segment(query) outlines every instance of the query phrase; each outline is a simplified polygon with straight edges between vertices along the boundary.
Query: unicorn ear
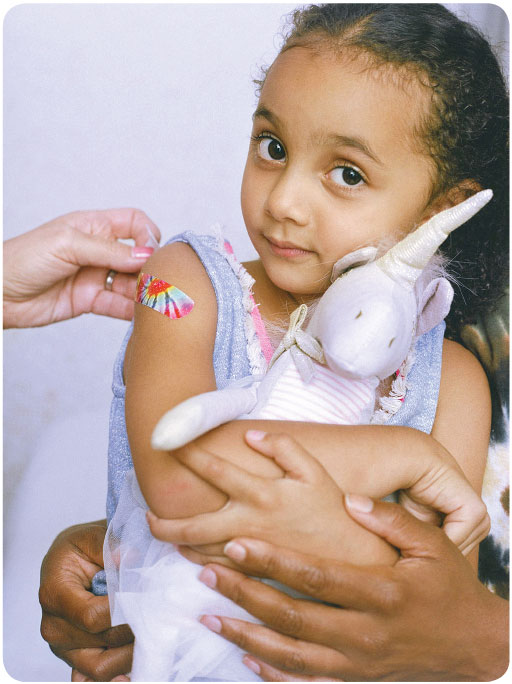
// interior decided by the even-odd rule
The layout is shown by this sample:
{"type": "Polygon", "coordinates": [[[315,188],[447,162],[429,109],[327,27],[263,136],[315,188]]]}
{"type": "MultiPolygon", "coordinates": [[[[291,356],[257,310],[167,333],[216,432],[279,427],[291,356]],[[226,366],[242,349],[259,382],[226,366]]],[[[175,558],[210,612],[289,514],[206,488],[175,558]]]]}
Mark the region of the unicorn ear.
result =
{"type": "Polygon", "coordinates": [[[344,272],[351,268],[355,267],[374,260],[377,252],[377,247],[371,246],[367,246],[350,253],[341,258],[334,264],[331,276],[331,282],[334,282],[344,272]]]}
{"type": "Polygon", "coordinates": [[[449,313],[454,294],[453,288],[446,278],[439,277],[431,281],[422,292],[418,306],[418,314],[416,330],[416,336],[419,337],[433,328],[441,322],[449,313]]]}

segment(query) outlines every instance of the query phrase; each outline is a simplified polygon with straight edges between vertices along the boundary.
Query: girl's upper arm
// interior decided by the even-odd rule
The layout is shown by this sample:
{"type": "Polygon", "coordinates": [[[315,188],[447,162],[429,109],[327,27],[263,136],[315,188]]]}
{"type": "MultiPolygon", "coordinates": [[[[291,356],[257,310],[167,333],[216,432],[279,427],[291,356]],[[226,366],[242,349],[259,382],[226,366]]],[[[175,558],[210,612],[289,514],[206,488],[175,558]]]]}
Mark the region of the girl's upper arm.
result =
{"type": "Polygon", "coordinates": [[[452,341],[445,340],[443,349],[442,372],[438,405],[432,435],[438,441],[454,456],[474,489],[480,494],[482,485],[489,444],[491,417],[491,403],[489,387],[484,370],[474,355],[462,346],[452,341]]]}
{"type": "Polygon", "coordinates": [[[151,433],[159,418],[169,409],[186,398],[216,388],[212,357],[216,331],[217,313],[216,297],[210,279],[195,252],[187,244],[178,242],[161,248],[144,264],[144,272],[164,280],[180,289],[194,301],[193,309],[183,318],[171,319],[145,305],[135,304],[134,330],[125,355],[124,373],[126,386],[126,421],[133,461],[141,489],[148,502],[152,504],[164,497],[178,494],[171,489],[179,486],[179,478],[173,478],[173,467],[177,474],[184,468],[167,453],[152,450],[150,444],[151,433]]]}

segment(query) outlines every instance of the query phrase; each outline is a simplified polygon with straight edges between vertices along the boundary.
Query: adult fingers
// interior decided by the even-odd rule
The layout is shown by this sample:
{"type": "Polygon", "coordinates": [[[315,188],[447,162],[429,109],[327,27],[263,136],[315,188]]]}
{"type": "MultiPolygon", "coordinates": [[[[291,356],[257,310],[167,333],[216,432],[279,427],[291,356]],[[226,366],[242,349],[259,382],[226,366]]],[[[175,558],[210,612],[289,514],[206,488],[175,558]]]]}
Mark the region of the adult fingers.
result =
{"type": "Polygon", "coordinates": [[[95,298],[90,308],[90,312],[98,315],[102,315],[125,320],[132,320],[134,313],[134,302],[133,298],[129,298],[111,291],[101,290],[95,298]]]}
{"type": "Polygon", "coordinates": [[[76,648],[95,648],[107,647],[111,648],[124,645],[133,641],[133,635],[128,625],[117,626],[95,634],[76,627],[60,617],[43,613],[40,630],[42,638],[49,643],[53,648],[57,648],[65,650],[76,648]]]}
{"type": "Polygon", "coordinates": [[[133,239],[136,245],[141,246],[147,245],[156,248],[161,237],[160,231],[154,222],[141,210],[133,208],[114,208],[116,209],[84,211],[74,212],[65,216],[66,223],[74,226],[84,233],[100,233],[108,237],[114,237],[118,239],[133,239]]]}
{"type": "Polygon", "coordinates": [[[119,238],[125,239],[130,238],[134,239],[136,245],[142,246],[145,245],[157,248],[161,238],[161,234],[157,225],[149,218],[145,212],[137,209],[122,208],[120,209],[111,209],[106,212],[108,218],[114,235],[119,238]]]}
{"type": "Polygon", "coordinates": [[[324,677],[320,677],[305,675],[297,676],[291,673],[279,669],[268,664],[263,661],[251,656],[245,656],[243,659],[244,664],[257,674],[258,674],[263,681],[276,682],[286,681],[291,682],[314,682],[337,681],[345,681],[343,680],[324,677]]]}
{"type": "MultiPolygon", "coordinates": [[[[272,545],[255,539],[237,538],[229,542],[224,549],[224,553],[246,574],[273,579],[301,593],[326,602],[358,610],[379,610],[382,600],[392,592],[394,587],[393,568],[385,566],[357,566],[319,558],[272,545]]],[[[221,578],[217,589],[222,593],[230,592],[229,598],[233,598],[233,592],[230,588],[231,578],[221,578]]]]}
{"type": "Polygon", "coordinates": [[[364,496],[350,494],[345,496],[345,508],[352,518],[367,529],[378,535],[400,550],[403,557],[425,557],[434,558],[439,556],[442,548],[446,549],[446,545],[454,546],[441,529],[419,520],[398,504],[376,501],[364,496]]]}
{"type": "Polygon", "coordinates": [[[205,557],[209,556],[222,557],[224,556],[224,551],[225,543],[214,543],[212,544],[196,545],[189,547],[198,552],[205,555],[205,557]]]}
{"type": "Polygon", "coordinates": [[[204,565],[213,563],[228,566],[226,567],[236,568],[236,565],[226,557],[224,556],[207,555],[186,546],[179,546],[178,550],[183,557],[192,562],[199,565],[204,565]]]}
{"type": "Polygon", "coordinates": [[[285,472],[289,478],[311,482],[326,472],[316,459],[295,440],[290,435],[283,433],[266,433],[256,430],[248,430],[245,435],[245,439],[251,448],[268,457],[273,459],[285,472]]]}
{"type": "Polygon", "coordinates": [[[104,267],[111,269],[132,273],[137,272],[154,251],[154,247],[144,246],[132,246],[113,240],[105,239],[100,235],[84,233],[80,231],[74,231],[71,245],[64,256],[73,264],[84,266],[104,267]]]}
{"type": "Polygon", "coordinates": [[[109,602],[107,596],[97,596],[86,590],[78,579],[61,582],[57,582],[57,586],[42,586],[40,590],[40,601],[43,611],[62,618],[66,622],[79,629],[94,634],[103,632],[111,627],[110,618],[109,602]]]}
{"type": "MultiPolygon", "coordinates": [[[[340,633],[347,635],[347,643],[358,645],[368,630],[367,614],[359,611],[326,605],[317,601],[293,598],[271,586],[225,567],[213,565],[207,565],[200,574],[198,579],[233,601],[256,618],[273,629],[288,636],[333,647],[337,647],[340,633]]],[[[393,595],[388,586],[384,594],[374,600],[383,611],[387,608],[393,595]]],[[[371,613],[371,606],[367,612],[371,613]]]]}
{"type": "Polygon", "coordinates": [[[325,646],[296,639],[280,634],[264,626],[235,619],[216,616],[204,616],[200,621],[204,625],[251,654],[275,667],[288,672],[303,675],[336,675],[343,670],[347,670],[351,667],[349,659],[341,653],[325,646]]]}
{"type": "MultiPolygon", "coordinates": [[[[137,274],[130,274],[119,272],[114,275],[114,278],[112,284],[112,292],[122,296],[132,301],[134,301],[136,290],[137,274]]],[[[102,285],[105,286],[105,282],[108,271],[102,273],[102,285]]]]}
{"type": "Polygon", "coordinates": [[[64,660],[73,668],[86,677],[88,677],[93,681],[109,681],[118,676],[130,673],[133,653],[133,646],[132,644],[113,649],[103,649],[91,648],[70,650],[59,654],[59,657],[64,660]]]}

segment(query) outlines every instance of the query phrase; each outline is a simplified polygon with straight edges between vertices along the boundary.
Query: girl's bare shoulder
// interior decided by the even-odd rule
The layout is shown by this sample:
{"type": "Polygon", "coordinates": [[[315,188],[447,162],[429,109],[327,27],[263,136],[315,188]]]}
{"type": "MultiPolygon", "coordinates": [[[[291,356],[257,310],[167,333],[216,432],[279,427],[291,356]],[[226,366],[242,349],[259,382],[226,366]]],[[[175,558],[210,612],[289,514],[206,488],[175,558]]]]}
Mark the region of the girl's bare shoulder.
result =
{"type": "Polygon", "coordinates": [[[195,294],[198,301],[204,297],[210,300],[215,300],[215,294],[209,277],[196,252],[187,244],[183,242],[175,242],[159,248],[144,264],[143,271],[153,276],[157,276],[180,289],[193,299],[195,294]]]}
{"type": "Polygon", "coordinates": [[[477,492],[480,492],[487,453],[490,433],[491,411],[491,403],[489,386],[485,372],[478,360],[472,353],[456,342],[445,340],[443,348],[442,370],[438,404],[432,435],[436,439],[454,456],[477,492]]]}
{"type": "Polygon", "coordinates": [[[173,369],[185,366],[190,367],[190,360],[195,359],[193,366],[206,372],[211,364],[217,321],[217,310],[216,297],[210,278],[195,251],[185,243],[177,242],[158,249],[144,264],[143,272],[163,280],[177,288],[193,301],[193,306],[183,317],[171,319],[158,311],[139,303],[135,303],[134,327],[125,358],[125,372],[127,379],[131,376],[130,369],[137,368],[146,374],[154,364],[156,376],[161,371],[161,359],[166,358],[167,367],[173,369]]]}
{"type": "Polygon", "coordinates": [[[474,354],[457,342],[445,339],[443,346],[441,388],[441,398],[446,394],[448,399],[453,394],[462,392],[464,397],[474,396],[484,404],[489,400],[489,387],[486,374],[482,366],[474,354]]]}

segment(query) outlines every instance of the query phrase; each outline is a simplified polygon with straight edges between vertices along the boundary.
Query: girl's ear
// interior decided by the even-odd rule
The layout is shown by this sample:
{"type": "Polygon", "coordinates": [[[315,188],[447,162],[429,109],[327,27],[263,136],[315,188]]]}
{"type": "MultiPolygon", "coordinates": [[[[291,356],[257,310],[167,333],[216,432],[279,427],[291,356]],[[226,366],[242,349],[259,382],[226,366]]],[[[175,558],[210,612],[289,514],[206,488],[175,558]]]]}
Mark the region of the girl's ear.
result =
{"type": "Polygon", "coordinates": [[[427,208],[424,216],[421,222],[425,222],[437,214],[462,202],[483,189],[483,187],[476,181],[472,179],[465,179],[438,196],[427,208]]]}
{"type": "Polygon", "coordinates": [[[478,182],[472,179],[465,179],[447,191],[446,196],[450,206],[454,206],[467,199],[478,192],[484,189],[478,182]]]}

